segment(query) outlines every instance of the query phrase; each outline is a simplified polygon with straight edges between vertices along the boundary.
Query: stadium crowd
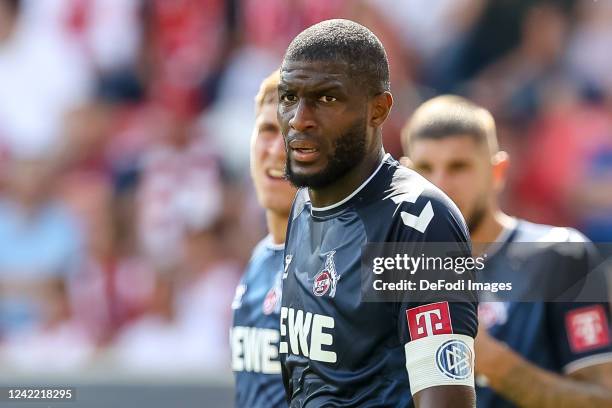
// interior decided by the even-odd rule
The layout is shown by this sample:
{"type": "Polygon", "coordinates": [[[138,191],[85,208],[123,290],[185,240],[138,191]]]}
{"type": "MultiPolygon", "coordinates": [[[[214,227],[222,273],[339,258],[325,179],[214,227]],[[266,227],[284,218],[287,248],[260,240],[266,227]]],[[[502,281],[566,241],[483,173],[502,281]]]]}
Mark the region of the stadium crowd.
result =
{"type": "Polygon", "coordinates": [[[248,172],[249,141],[253,122],[253,100],[261,80],[277,67],[289,42],[303,28],[327,18],[344,17],[364,24],[377,34],[388,51],[395,105],[384,130],[386,151],[401,157],[400,132],[410,114],[423,100],[450,91],[467,97],[491,110],[496,119],[502,147],[509,152],[514,162],[502,203],[511,213],[535,222],[576,227],[595,242],[612,242],[612,57],[612,2],[587,0],[410,0],[0,0],[0,366],[37,371],[76,370],[109,355],[119,368],[153,371],[229,370],[228,332],[233,291],[252,249],[264,234],[265,221],[255,199],[248,172]]]}

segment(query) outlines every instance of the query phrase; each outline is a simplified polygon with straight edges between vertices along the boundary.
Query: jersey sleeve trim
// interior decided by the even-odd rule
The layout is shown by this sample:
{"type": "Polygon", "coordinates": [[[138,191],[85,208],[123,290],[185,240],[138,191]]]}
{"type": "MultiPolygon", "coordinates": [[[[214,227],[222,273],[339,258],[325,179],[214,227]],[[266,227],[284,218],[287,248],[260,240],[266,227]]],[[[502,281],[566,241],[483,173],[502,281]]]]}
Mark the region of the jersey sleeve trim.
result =
{"type": "Polygon", "coordinates": [[[412,396],[421,390],[431,387],[447,385],[461,385],[474,387],[474,339],[470,336],[458,334],[443,334],[422,338],[405,344],[406,367],[408,374],[412,396]]]}
{"type": "Polygon", "coordinates": [[[607,363],[612,363],[612,352],[611,352],[588,356],[571,362],[563,367],[564,374],[570,374],[584,368],[600,364],[607,363]]]}

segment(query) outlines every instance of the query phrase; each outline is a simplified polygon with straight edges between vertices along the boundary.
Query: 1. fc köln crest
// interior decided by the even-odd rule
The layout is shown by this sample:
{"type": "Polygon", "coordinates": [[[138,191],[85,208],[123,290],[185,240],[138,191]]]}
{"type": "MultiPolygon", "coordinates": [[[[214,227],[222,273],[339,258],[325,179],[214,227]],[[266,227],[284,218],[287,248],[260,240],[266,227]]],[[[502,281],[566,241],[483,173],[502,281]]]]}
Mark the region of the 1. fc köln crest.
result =
{"type": "Polygon", "coordinates": [[[336,272],[334,261],[334,257],[335,251],[331,251],[326,254],[326,260],[323,269],[315,276],[313,286],[313,293],[317,296],[323,296],[327,294],[331,297],[335,296],[337,282],[340,278],[336,272]]]}

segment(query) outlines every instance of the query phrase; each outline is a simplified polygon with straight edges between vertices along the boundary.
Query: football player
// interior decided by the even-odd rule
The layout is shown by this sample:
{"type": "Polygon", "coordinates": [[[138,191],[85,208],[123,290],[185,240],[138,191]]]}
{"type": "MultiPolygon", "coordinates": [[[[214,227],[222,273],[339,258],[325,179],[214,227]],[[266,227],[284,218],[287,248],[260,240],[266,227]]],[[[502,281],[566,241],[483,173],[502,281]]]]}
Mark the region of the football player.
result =
{"type": "Polygon", "coordinates": [[[461,97],[447,95],[432,99],[417,109],[407,124],[402,135],[405,157],[402,162],[420,173],[448,194],[458,206],[466,219],[475,248],[481,243],[497,249],[485,262],[484,276],[500,281],[519,274],[522,290],[541,290],[543,301],[519,302],[520,294],[509,301],[481,302],[479,306],[480,328],[476,343],[477,398],[479,407],[612,407],[612,335],[610,331],[610,311],[608,302],[593,303],[543,302],[547,286],[552,286],[565,277],[588,272],[589,244],[586,238],[576,230],[536,224],[507,215],[499,207],[498,196],[502,191],[509,163],[507,154],[499,150],[494,120],[488,111],[461,97]],[[579,257],[553,249],[554,245],[524,244],[537,242],[558,243],[578,250],[579,257]]]}
{"type": "Polygon", "coordinates": [[[280,346],[282,373],[288,400],[291,407],[470,407],[474,406],[473,369],[473,338],[477,331],[477,303],[470,301],[419,303],[407,298],[401,302],[367,302],[362,299],[361,248],[368,243],[409,243],[448,242],[469,252],[470,245],[466,226],[456,206],[437,188],[416,173],[402,166],[383,150],[382,127],[392,106],[387,55],[379,39],[366,27],[347,20],[328,20],[307,28],[290,43],[281,65],[278,116],[287,149],[287,178],[299,189],[290,214],[285,251],[285,266],[280,323],[281,339],[280,346]]]}
{"type": "Polygon", "coordinates": [[[284,243],[288,214],[296,191],[284,177],[285,147],[276,115],[278,101],[277,90],[280,72],[276,71],[263,81],[256,99],[256,119],[251,141],[251,174],[259,203],[264,208],[269,235],[258,244],[237,289],[233,303],[233,326],[230,334],[232,354],[232,367],[235,374],[236,388],[236,407],[252,408],[287,407],[281,376],[278,350],[279,334],[279,319],[284,243]]]}

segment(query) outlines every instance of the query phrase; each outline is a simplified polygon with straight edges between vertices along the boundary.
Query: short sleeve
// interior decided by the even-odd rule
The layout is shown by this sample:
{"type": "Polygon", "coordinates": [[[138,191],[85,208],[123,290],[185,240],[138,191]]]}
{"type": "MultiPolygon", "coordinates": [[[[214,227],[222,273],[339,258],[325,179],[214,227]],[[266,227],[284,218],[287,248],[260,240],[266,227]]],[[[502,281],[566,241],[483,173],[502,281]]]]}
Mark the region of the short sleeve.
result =
{"type": "MultiPolygon", "coordinates": [[[[398,304],[398,335],[405,348],[406,362],[412,393],[431,386],[455,384],[473,386],[473,374],[474,356],[473,341],[478,328],[477,311],[477,303],[474,294],[467,291],[455,291],[446,298],[435,291],[420,291],[414,295],[408,294],[398,304]]],[[[471,247],[466,226],[459,212],[451,201],[443,197],[421,196],[414,204],[405,207],[401,206],[388,241],[407,244],[417,256],[463,258],[471,257],[471,247]],[[429,212],[427,226],[422,217],[429,212]],[[421,217],[420,223],[412,217],[421,217]]],[[[444,279],[444,275],[428,275],[424,274],[419,279],[433,280],[444,279]]],[[[467,271],[461,278],[465,280],[472,271],[467,271]]],[[[452,276],[457,273],[451,270],[452,276]]]]}
{"type": "Polygon", "coordinates": [[[552,335],[555,341],[561,367],[565,373],[570,373],[585,367],[607,361],[612,362],[612,335],[610,321],[611,317],[608,303],[590,303],[583,302],[579,303],[549,303],[549,312],[552,335]]]}

